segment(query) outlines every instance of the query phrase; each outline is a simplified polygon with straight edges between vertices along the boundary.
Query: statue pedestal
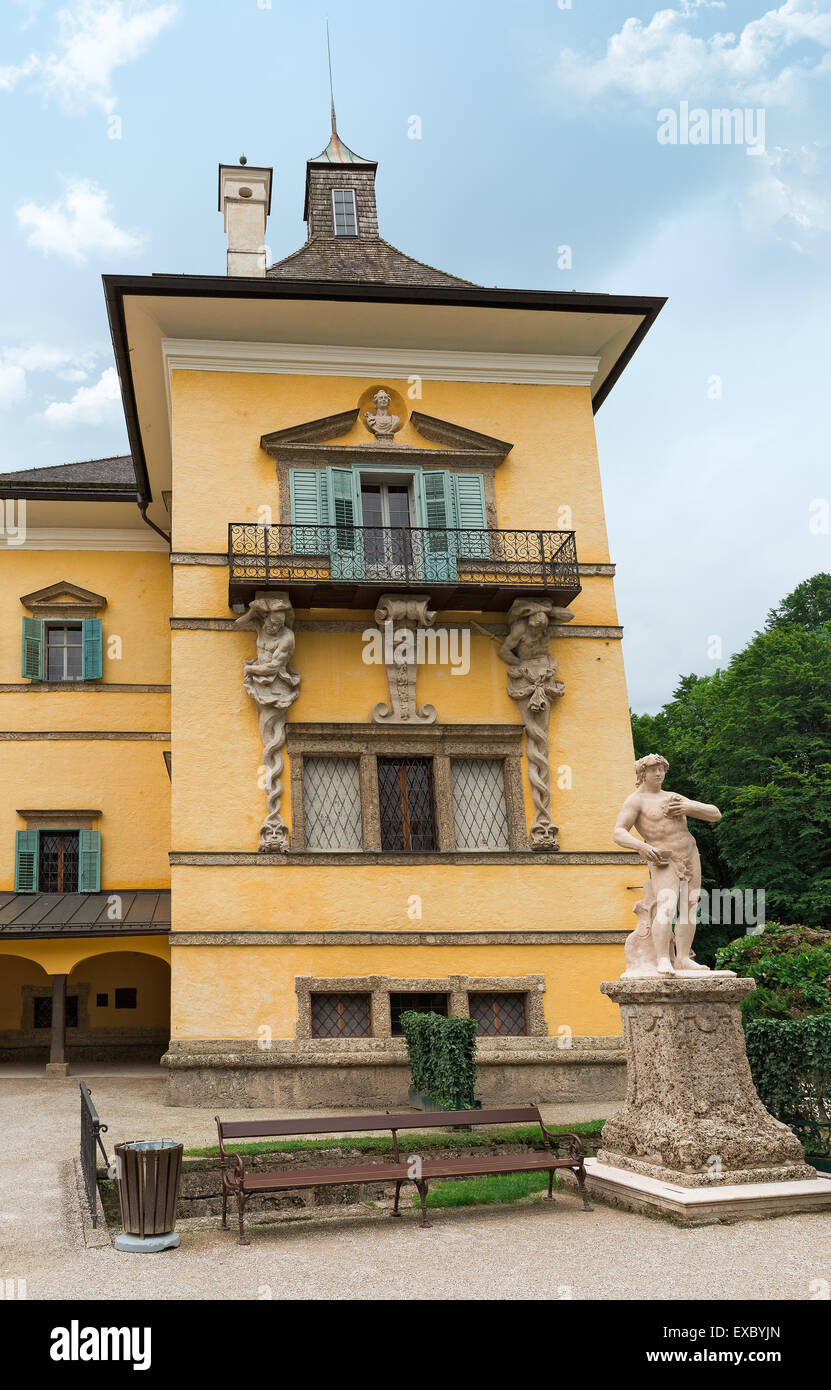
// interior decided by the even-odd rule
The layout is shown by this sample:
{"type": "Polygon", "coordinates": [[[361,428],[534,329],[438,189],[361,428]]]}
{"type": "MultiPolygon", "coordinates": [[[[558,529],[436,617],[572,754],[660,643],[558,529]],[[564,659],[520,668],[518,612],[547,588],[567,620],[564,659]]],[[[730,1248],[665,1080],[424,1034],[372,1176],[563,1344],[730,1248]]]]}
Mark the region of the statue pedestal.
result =
{"type": "Polygon", "coordinates": [[[755,1091],[747,1058],[741,1019],[741,1002],[755,989],[755,981],[714,974],[656,979],[625,979],[601,984],[601,991],[620,1006],[627,1056],[628,1089],[624,1105],[604,1126],[597,1158],[586,1163],[590,1194],[634,1210],[649,1210],[693,1223],[831,1206],[831,1182],[805,1163],[801,1145],[790,1129],[769,1115],[755,1091]]]}

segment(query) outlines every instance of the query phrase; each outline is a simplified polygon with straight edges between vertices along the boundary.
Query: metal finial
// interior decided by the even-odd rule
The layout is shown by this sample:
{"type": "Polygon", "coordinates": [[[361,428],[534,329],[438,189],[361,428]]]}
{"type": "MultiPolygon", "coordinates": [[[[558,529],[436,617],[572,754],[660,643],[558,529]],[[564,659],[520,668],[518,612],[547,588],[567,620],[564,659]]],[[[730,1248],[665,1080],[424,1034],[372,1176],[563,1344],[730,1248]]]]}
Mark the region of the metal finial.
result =
{"type": "Polygon", "coordinates": [[[239,162],[243,166],[247,164],[247,158],[243,153],[240,157],[239,162]]]}
{"type": "Polygon", "coordinates": [[[337,134],[332,71],[331,48],[329,30],[328,17],[326,23],[327,48],[330,86],[331,112],[331,121],[332,135],[337,134]]]}

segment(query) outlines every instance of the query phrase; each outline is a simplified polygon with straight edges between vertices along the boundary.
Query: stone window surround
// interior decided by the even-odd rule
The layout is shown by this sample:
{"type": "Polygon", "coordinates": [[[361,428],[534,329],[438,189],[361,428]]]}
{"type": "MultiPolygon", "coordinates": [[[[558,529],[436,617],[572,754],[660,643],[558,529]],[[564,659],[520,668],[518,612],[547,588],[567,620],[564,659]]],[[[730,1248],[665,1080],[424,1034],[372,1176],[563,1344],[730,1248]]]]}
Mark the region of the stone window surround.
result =
{"type": "Polygon", "coordinates": [[[78,623],[85,619],[97,618],[108,604],[106,598],[68,582],[59,582],[46,588],[20,597],[21,604],[28,609],[32,616],[48,623],[78,623]],[[58,594],[74,595],[71,599],[61,600],[58,594]]]}
{"type": "Polygon", "coordinates": [[[96,828],[96,823],[102,816],[101,810],[87,809],[59,810],[54,809],[36,810],[25,810],[15,812],[26,822],[26,828],[30,830],[90,830],[96,828]]]}
{"type": "Polygon", "coordinates": [[[432,758],[438,853],[468,853],[456,849],[450,762],[454,758],[480,758],[502,761],[508,829],[508,852],[528,850],[521,766],[523,726],[519,725],[420,725],[416,727],[358,724],[288,723],[286,730],[291,779],[292,851],[306,851],[303,805],[303,756],[335,756],[359,759],[363,851],[382,853],[377,761],[379,756],[432,758]]]}
{"type": "MultiPolygon", "coordinates": [[[[545,990],[545,978],[541,973],[520,976],[488,977],[452,975],[430,978],[401,978],[382,976],[336,978],[296,976],[295,980],[298,1008],[295,1037],[319,1045],[329,1043],[342,1047],[343,1040],[318,1038],[312,1034],[311,999],[312,994],[369,994],[371,1003],[371,1038],[395,1045],[402,1042],[391,1030],[390,995],[394,993],[443,993],[448,995],[448,1017],[469,1017],[468,994],[473,993],[494,993],[521,994],[525,995],[526,1033],[522,1037],[548,1037],[548,1030],[544,1013],[542,996],[545,990]]],[[[487,1036],[488,1047],[511,1041],[509,1037],[487,1036]]]]}

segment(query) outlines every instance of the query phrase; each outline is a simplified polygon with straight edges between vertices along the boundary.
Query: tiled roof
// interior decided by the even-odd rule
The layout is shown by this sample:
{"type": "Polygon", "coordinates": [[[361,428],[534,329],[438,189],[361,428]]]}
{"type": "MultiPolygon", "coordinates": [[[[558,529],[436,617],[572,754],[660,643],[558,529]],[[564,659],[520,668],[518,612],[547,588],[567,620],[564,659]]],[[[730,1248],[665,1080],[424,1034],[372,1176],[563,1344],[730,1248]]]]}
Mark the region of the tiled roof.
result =
{"type": "Polygon", "coordinates": [[[147,934],[169,933],[171,921],[171,895],[169,891],[153,890],[114,890],[92,893],[28,893],[0,892],[0,938],[7,937],[147,934]],[[113,898],[121,899],[119,919],[112,920],[113,898]]]}
{"type": "Polygon", "coordinates": [[[19,470],[0,475],[0,484],[20,483],[28,487],[42,483],[106,489],[126,487],[135,489],[135,475],[132,457],[125,455],[52,466],[19,470]]]}
{"type": "Polygon", "coordinates": [[[266,273],[269,278],[304,280],[359,282],[416,286],[449,285],[469,285],[473,283],[437,269],[408,256],[380,237],[333,237],[317,236],[310,239],[302,248],[269,268],[266,273]]]}

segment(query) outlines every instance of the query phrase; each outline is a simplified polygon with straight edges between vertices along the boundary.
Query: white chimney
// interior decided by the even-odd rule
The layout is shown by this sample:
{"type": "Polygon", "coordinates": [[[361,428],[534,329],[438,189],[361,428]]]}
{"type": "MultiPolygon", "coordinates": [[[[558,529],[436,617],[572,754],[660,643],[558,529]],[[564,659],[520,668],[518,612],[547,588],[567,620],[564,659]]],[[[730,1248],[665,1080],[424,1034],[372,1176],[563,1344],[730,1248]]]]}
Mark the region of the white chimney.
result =
{"type": "Polygon", "coordinates": [[[228,238],[227,261],[228,276],[264,277],[266,269],[266,249],[265,240],[266,220],[270,210],[273,168],[248,166],[243,155],[239,165],[219,165],[219,210],[224,214],[224,227],[228,238]]]}

